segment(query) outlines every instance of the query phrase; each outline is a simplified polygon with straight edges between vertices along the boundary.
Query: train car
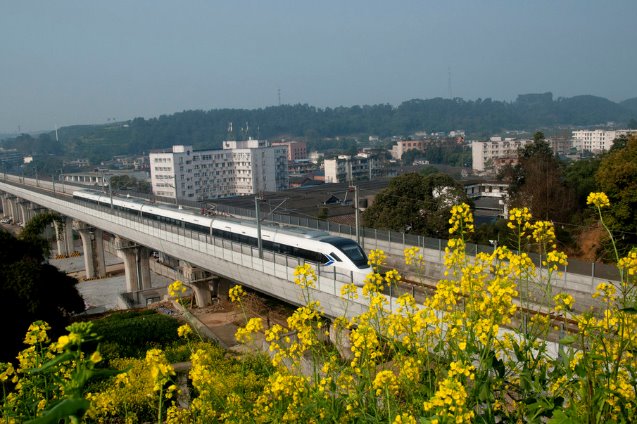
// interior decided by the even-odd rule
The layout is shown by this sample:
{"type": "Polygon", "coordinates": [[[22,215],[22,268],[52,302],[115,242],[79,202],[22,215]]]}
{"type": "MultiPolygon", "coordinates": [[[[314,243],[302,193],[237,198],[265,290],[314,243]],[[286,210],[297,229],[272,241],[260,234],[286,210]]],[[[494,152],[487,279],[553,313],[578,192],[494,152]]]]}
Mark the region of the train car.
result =
{"type": "MultiPolygon", "coordinates": [[[[355,284],[362,285],[366,276],[372,271],[366,255],[361,247],[353,240],[337,236],[333,236],[326,232],[296,227],[263,224],[261,228],[262,248],[266,250],[290,255],[326,267],[335,267],[336,272],[350,276],[355,284]]],[[[253,246],[258,244],[257,226],[255,222],[224,217],[220,218],[200,215],[191,211],[170,205],[161,205],[147,202],[137,199],[109,196],[94,190],[78,190],[73,192],[73,198],[107,206],[122,210],[137,213],[141,216],[209,234],[213,236],[253,246]]]]}

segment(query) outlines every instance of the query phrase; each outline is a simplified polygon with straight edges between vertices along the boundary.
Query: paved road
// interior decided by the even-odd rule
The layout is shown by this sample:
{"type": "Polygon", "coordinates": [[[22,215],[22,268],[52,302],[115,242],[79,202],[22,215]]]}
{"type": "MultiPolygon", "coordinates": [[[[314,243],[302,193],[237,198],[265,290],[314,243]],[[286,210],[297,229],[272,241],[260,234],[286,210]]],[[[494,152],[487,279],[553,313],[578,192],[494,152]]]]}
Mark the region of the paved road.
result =
{"type": "MultiPolygon", "coordinates": [[[[49,263],[64,272],[78,278],[79,282],[77,286],[78,290],[83,297],[87,307],[87,313],[100,313],[109,310],[118,309],[118,298],[120,294],[126,291],[125,286],[124,267],[121,259],[105,251],[105,260],[107,267],[107,278],[96,280],[81,281],[84,274],[84,257],[80,256],[62,259],[50,259],[49,263]]],[[[158,288],[162,294],[166,291],[163,289],[172,283],[172,279],[151,273],[151,282],[153,288],[158,288]]],[[[52,257],[55,258],[55,251],[52,251],[52,257]]]]}

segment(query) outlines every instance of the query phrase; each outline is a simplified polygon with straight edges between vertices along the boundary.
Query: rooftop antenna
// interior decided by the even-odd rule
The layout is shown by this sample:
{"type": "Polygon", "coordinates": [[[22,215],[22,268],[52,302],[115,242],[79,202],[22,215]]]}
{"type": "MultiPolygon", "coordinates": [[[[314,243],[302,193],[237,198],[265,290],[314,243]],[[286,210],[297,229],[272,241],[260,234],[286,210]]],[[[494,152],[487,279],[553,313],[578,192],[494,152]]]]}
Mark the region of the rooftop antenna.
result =
{"type": "Polygon", "coordinates": [[[233,126],[232,122],[229,122],[227,131],[229,139],[232,139],[233,127],[233,126]]]}
{"type": "Polygon", "coordinates": [[[448,70],[448,94],[450,99],[453,99],[452,92],[452,88],[451,73],[451,69],[449,65],[448,70]]]}

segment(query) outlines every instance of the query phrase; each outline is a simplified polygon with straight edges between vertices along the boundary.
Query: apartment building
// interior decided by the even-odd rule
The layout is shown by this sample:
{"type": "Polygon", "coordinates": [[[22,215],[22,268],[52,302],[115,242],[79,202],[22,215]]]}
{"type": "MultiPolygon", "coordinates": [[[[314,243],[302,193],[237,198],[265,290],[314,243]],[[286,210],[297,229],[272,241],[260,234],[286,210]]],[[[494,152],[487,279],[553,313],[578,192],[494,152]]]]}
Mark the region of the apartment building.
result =
{"type": "Polygon", "coordinates": [[[615,139],[623,135],[637,134],[637,130],[632,130],[625,129],[621,130],[577,130],[572,132],[573,145],[579,152],[588,151],[594,153],[599,153],[610,150],[615,139]]]}
{"type": "Polygon", "coordinates": [[[287,149],[288,158],[288,162],[299,160],[303,160],[308,158],[307,153],[307,146],[305,142],[297,141],[280,141],[276,142],[272,142],[272,146],[285,146],[287,149]]]}
{"type": "Polygon", "coordinates": [[[166,150],[151,152],[149,156],[151,167],[151,181],[154,195],[180,200],[202,200],[234,196],[249,195],[264,191],[279,191],[287,189],[289,184],[287,154],[287,148],[270,146],[266,140],[250,140],[241,141],[223,141],[223,150],[193,150],[192,146],[178,145],[166,150]]]}
{"type": "Polygon", "coordinates": [[[376,166],[376,161],[373,157],[353,156],[341,155],[336,158],[324,160],[325,183],[335,183],[352,182],[362,180],[370,180],[381,175],[383,171],[379,166],[376,166]]]}
{"type": "Polygon", "coordinates": [[[571,139],[559,137],[553,137],[546,140],[555,154],[560,156],[564,156],[570,153],[571,148],[573,147],[573,143],[571,139]]]}
{"type": "Polygon", "coordinates": [[[491,137],[489,141],[472,141],[472,150],[473,170],[480,172],[492,169],[497,165],[503,163],[512,164],[517,163],[518,150],[533,140],[525,139],[518,140],[513,138],[491,137]]]}

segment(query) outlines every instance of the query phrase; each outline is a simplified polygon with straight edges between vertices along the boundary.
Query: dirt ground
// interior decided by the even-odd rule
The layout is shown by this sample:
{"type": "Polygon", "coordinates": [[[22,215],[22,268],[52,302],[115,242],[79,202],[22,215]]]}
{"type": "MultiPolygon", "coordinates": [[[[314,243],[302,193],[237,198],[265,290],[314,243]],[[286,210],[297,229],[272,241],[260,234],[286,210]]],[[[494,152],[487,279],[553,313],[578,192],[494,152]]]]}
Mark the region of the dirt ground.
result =
{"type": "Polygon", "coordinates": [[[580,251],[577,257],[579,259],[594,262],[597,257],[597,253],[604,231],[598,224],[582,232],[577,240],[580,247],[580,251]]]}
{"type": "MultiPolygon", "coordinates": [[[[234,335],[239,327],[245,325],[246,320],[255,317],[263,318],[264,326],[268,328],[277,323],[282,325],[286,324],[287,317],[291,314],[292,308],[283,304],[273,303],[271,299],[264,298],[250,292],[245,298],[243,302],[246,314],[237,306],[224,297],[215,298],[210,306],[202,308],[189,308],[189,312],[193,315],[205,326],[228,348],[232,348],[238,345],[235,339],[234,335]]],[[[151,304],[149,308],[157,309],[163,313],[179,315],[181,313],[176,310],[170,301],[151,304]]]]}

